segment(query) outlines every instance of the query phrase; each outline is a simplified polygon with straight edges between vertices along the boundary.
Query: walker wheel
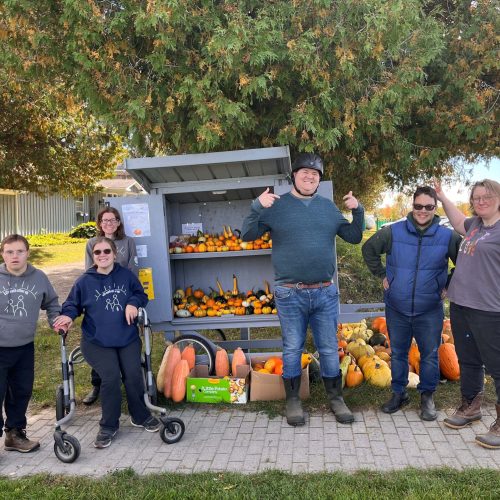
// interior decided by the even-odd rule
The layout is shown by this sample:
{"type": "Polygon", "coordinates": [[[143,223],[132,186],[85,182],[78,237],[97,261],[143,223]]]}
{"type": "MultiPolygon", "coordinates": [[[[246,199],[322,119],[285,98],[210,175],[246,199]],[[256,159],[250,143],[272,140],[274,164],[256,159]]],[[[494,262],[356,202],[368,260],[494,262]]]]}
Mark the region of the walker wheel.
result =
{"type": "Polygon", "coordinates": [[[77,460],[80,454],[81,450],[80,444],[78,440],[74,437],[70,435],[66,434],[62,436],[63,444],[62,448],[58,446],[57,442],[54,443],[54,452],[57,458],[61,461],[65,463],[72,463],[77,460]]]}
{"type": "Polygon", "coordinates": [[[163,441],[167,444],[173,444],[179,441],[182,437],[185,431],[185,426],[184,422],[180,419],[176,418],[168,418],[160,430],[160,436],[163,441]]]}

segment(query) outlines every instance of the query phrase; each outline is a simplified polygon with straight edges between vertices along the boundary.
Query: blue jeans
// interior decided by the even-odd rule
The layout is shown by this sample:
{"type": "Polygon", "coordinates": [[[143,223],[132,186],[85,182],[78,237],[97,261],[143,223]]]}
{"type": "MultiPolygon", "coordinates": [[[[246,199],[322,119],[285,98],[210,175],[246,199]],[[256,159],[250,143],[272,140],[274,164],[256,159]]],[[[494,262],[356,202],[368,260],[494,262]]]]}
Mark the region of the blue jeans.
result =
{"type": "Polygon", "coordinates": [[[408,316],[400,313],[390,307],[386,306],[385,312],[392,353],[391,357],[392,387],[393,392],[400,394],[404,392],[408,382],[408,354],[413,337],[416,341],[421,355],[420,366],[420,382],[416,388],[421,392],[434,392],[439,382],[440,374],[438,355],[438,349],[441,343],[441,337],[444,315],[442,305],[433,310],[416,316],[408,316]]]}
{"type": "Polygon", "coordinates": [[[283,378],[295,378],[302,374],[301,357],[304,347],[308,325],[311,326],[315,345],[320,355],[321,376],[331,378],[339,376],[339,366],[337,337],[338,309],[339,297],[337,287],[333,285],[312,289],[301,289],[276,286],[274,295],[282,331],[283,345],[283,378]]]}

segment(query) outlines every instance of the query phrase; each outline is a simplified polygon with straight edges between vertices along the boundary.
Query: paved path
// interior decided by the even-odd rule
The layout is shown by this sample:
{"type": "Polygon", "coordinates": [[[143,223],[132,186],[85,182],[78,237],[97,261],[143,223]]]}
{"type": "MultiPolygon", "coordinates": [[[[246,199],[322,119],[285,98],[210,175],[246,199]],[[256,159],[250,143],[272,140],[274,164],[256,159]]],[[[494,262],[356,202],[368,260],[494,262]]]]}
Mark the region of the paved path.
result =
{"type": "Polygon", "coordinates": [[[439,412],[438,422],[422,422],[415,411],[408,410],[389,415],[371,410],[355,413],[356,421],[352,426],[337,424],[330,413],[309,415],[306,426],[294,428],[287,425],[283,417],[269,418],[263,414],[243,411],[191,406],[182,411],[172,412],[171,415],[181,417],[187,426],[182,441],[172,445],[163,444],[158,433],[150,433],[131,426],[126,416],[122,417],[120,430],[110,447],[103,450],[94,449],[92,442],[98,430],[99,408],[87,409],[80,406],[67,431],[79,439],[82,449],[79,459],[72,464],[60,463],[53,453],[53,435],[54,414],[50,409],[29,418],[28,436],[41,440],[41,450],[28,454],[4,451],[0,438],[0,476],[16,477],[37,473],[101,476],[112,471],[130,467],[140,474],[163,472],[232,471],[250,473],[271,469],[293,472],[345,471],[350,472],[360,469],[387,471],[411,466],[424,469],[441,466],[447,466],[457,469],[472,467],[500,468],[500,452],[482,448],[474,443],[475,433],[484,433],[493,420],[494,407],[487,407],[483,420],[471,427],[457,431],[445,428],[441,423],[446,414],[439,412]]]}

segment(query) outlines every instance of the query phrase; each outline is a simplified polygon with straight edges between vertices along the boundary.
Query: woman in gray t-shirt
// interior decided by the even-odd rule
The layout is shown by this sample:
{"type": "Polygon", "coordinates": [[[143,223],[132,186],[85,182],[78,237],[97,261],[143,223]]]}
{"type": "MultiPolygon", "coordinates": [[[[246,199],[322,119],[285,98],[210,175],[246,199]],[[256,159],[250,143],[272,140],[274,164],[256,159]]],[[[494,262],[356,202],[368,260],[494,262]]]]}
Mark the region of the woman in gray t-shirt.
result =
{"type": "Polygon", "coordinates": [[[444,194],[438,183],[435,190],[454,229],[464,236],[458,254],[455,271],[448,290],[451,325],[460,367],[462,402],[452,417],[444,419],[444,424],[451,428],[460,429],[481,418],[481,404],[483,395],[485,367],[494,380],[497,396],[496,412],[497,417],[487,434],[476,436],[476,443],[490,449],[500,449],[500,183],[486,179],[473,185],[470,196],[470,203],[473,217],[467,219],[444,194]]]}

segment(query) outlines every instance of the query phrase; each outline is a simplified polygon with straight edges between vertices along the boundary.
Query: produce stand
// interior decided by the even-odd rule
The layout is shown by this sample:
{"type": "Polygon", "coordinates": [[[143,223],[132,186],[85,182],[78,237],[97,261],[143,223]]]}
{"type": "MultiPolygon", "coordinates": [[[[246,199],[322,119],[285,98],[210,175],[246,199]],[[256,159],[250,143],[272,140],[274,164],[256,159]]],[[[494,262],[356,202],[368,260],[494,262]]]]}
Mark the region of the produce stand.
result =
{"type": "MultiPolygon", "coordinates": [[[[205,290],[216,287],[216,280],[220,281],[225,290],[231,288],[233,274],[237,275],[240,290],[260,289],[266,279],[272,284],[274,275],[271,260],[271,249],[194,253],[169,253],[169,243],[173,237],[183,234],[188,229],[199,228],[202,233],[219,233],[223,226],[240,228],[253,200],[270,186],[276,194],[284,194],[291,189],[290,177],[291,165],[288,146],[236,151],[134,159],[125,159],[125,168],[144,188],[150,194],[135,198],[107,198],[107,203],[121,211],[126,234],[134,238],[138,249],[140,277],[150,298],[147,309],[154,331],[163,331],[168,339],[177,334],[191,334],[206,330],[240,329],[240,340],[215,342],[228,349],[239,347],[255,350],[282,347],[281,339],[252,339],[250,330],[261,327],[280,327],[277,314],[226,315],[219,317],[196,317],[178,318],[173,313],[173,294],[176,289],[192,286],[205,290]]],[[[353,322],[369,316],[381,315],[384,304],[348,304],[340,306],[340,321],[353,322]]],[[[319,193],[332,199],[333,187],[329,180],[320,184],[319,193]]]]}

